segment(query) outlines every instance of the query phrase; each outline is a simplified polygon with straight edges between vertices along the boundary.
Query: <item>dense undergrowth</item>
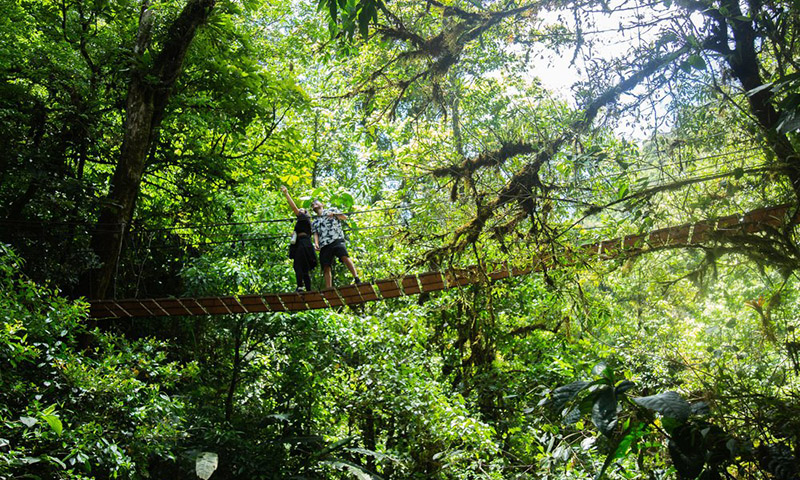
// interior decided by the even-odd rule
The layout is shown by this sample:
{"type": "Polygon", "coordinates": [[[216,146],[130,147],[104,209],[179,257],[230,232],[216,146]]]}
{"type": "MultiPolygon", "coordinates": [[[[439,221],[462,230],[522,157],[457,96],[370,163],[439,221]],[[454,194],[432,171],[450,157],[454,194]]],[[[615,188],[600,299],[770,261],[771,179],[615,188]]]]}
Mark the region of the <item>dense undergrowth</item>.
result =
{"type": "Polygon", "coordinates": [[[797,314],[796,280],[768,274],[758,278],[739,275],[749,265],[743,258],[719,267],[719,277],[702,286],[688,281],[653,283],[653,275],[670,275],[669,258],[645,259],[612,271],[475,286],[438,295],[419,305],[410,300],[390,301],[357,311],[138,320],[127,325],[94,324],[86,319],[86,304],[67,300],[19,274],[21,260],[6,248],[2,257],[2,344],[0,478],[192,478],[199,458],[211,454],[216,460],[213,478],[581,478],[599,474],[606,478],[795,478],[800,411],[794,322],[797,314]],[[765,320],[749,298],[770,291],[780,295],[765,320]]]}

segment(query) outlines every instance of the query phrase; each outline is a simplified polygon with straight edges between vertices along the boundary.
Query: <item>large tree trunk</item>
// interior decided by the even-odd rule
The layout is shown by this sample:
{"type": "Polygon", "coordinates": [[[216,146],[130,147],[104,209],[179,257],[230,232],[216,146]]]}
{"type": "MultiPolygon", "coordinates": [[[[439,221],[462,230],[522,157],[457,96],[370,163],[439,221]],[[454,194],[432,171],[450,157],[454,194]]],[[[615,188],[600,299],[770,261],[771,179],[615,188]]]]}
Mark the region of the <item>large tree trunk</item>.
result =
{"type": "MultiPolygon", "coordinates": [[[[737,0],[725,0],[723,4],[728,10],[731,16],[728,22],[733,35],[734,47],[726,57],[734,77],[739,81],[746,92],[750,92],[764,84],[761,76],[758,55],[756,48],[757,34],[750,20],[744,16],[737,0]]],[[[782,165],[784,172],[791,182],[796,196],[800,199],[800,157],[785,134],[779,133],[778,128],[780,114],[774,105],[774,95],[771,90],[762,88],[755,93],[748,94],[747,98],[750,111],[764,132],[768,143],[776,155],[778,164],[782,165]]]]}
{"type": "MultiPolygon", "coordinates": [[[[122,248],[125,232],[132,219],[148,155],[161,122],[174,85],[179,75],[188,49],[196,35],[197,28],[206,22],[217,0],[190,0],[169,28],[166,40],[151,70],[134,69],[130,83],[127,99],[123,140],[119,158],[108,194],[99,215],[98,222],[91,244],[101,264],[99,268],[90,272],[83,293],[91,298],[106,298],[111,294],[109,290],[122,248]]],[[[134,54],[140,55],[149,47],[152,18],[148,0],[143,0],[139,30],[134,54]]]]}

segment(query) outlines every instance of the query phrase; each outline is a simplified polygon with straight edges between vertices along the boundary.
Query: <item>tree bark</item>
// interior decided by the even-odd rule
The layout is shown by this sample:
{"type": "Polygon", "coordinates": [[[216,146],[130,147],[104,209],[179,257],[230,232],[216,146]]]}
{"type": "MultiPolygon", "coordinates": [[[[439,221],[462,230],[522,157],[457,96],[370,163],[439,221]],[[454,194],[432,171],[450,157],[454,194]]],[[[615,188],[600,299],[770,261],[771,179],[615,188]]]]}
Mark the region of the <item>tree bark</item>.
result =
{"type": "Polygon", "coordinates": [[[233,412],[234,395],[238,384],[242,360],[241,349],[244,342],[245,328],[237,319],[234,336],[234,355],[232,363],[231,379],[229,384],[225,402],[225,421],[230,422],[232,418],[233,412]]]}
{"type": "MultiPolygon", "coordinates": [[[[173,88],[182,68],[187,51],[196,35],[197,29],[206,22],[217,0],[189,0],[179,15],[171,25],[164,43],[151,68],[133,70],[126,101],[126,115],[122,144],[117,165],[114,172],[109,192],[101,209],[91,245],[100,262],[100,267],[90,272],[88,280],[84,282],[84,294],[91,298],[107,298],[111,292],[109,290],[122,248],[126,228],[132,220],[148,154],[154,142],[173,88]]],[[[152,17],[147,0],[142,5],[139,28],[134,53],[139,56],[149,47],[152,17]]]]}
{"type": "MultiPolygon", "coordinates": [[[[372,451],[376,451],[377,441],[376,442],[377,432],[374,410],[371,408],[367,408],[364,414],[362,432],[365,448],[372,451]]],[[[366,465],[368,470],[375,472],[376,468],[375,459],[371,456],[367,456],[366,461],[366,465]]]]}
{"type": "MultiPolygon", "coordinates": [[[[724,18],[733,35],[733,50],[728,50],[727,42],[721,44],[715,50],[723,54],[734,76],[740,83],[746,92],[750,92],[763,85],[756,45],[758,38],[758,33],[749,19],[743,15],[740,5],[736,0],[726,0],[721,4],[728,9],[729,18],[724,18]]],[[[780,120],[780,113],[774,105],[774,95],[770,88],[763,88],[753,93],[747,94],[748,105],[751,113],[764,132],[768,144],[775,154],[783,171],[789,179],[796,197],[800,198],[800,157],[785,134],[780,133],[777,128],[780,120]]],[[[724,19],[717,10],[711,9],[706,14],[718,22],[724,19]]],[[[727,29],[718,29],[724,36],[727,29]]],[[[756,13],[751,13],[751,17],[756,17],[756,13]]]]}

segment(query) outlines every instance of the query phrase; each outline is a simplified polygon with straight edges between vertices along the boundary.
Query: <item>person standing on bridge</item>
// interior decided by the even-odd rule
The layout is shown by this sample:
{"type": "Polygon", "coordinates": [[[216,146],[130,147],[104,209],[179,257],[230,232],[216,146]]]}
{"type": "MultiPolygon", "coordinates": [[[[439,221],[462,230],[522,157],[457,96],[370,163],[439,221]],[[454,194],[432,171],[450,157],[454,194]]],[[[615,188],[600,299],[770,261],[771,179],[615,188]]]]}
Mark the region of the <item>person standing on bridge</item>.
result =
{"type": "Polygon", "coordinates": [[[356,284],[361,283],[354,265],[346,249],[342,223],[346,217],[342,212],[335,208],[324,209],[324,204],[319,200],[314,200],[311,205],[312,210],[317,214],[312,223],[312,229],[315,247],[320,253],[320,261],[323,271],[323,276],[326,288],[332,288],[332,265],[336,257],[348,268],[356,284]]]}
{"type": "Polygon", "coordinates": [[[312,290],[310,271],[317,266],[317,259],[315,249],[311,241],[311,219],[305,208],[298,208],[288,192],[286,185],[281,187],[281,191],[284,195],[297,220],[294,227],[294,237],[289,249],[289,257],[293,259],[293,267],[295,274],[297,286],[296,292],[310,291],[312,290]]]}

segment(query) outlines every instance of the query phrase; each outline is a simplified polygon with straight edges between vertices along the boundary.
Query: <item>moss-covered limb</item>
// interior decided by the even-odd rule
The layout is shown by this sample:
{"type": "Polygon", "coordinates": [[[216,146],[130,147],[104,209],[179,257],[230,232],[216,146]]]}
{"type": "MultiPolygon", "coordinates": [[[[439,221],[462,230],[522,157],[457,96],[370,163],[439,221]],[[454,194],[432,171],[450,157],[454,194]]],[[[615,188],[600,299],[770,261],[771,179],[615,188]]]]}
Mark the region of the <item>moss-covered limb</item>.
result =
{"type": "Polygon", "coordinates": [[[489,151],[480,154],[474,158],[466,158],[459,164],[435,169],[430,173],[436,177],[444,177],[446,176],[459,177],[470,175],[481,168],[499,166],[503,164],[508,160],[517,156],[533,153],[539,145],[519,140],[503,144],[499,150],[489,151]]]}
{"type": "Polygon", "coordinates": [[[581,118],[572,123],[560,136],[541,146],[536,150],[533,144],[522,141],[506,145],[498,151],[485,153],[474,159],[465,159],[459,165],[439,168],[432,173],[436,176],[454,176],[458,178],[466,178],[479,169],[505,162],[511,158],[536,152],[535,157],[521,168],[501,189],[492,201],[480,207],[471,221],[455,230],[450,243],[429,253],[429,258],[440,258],[444,256],[461,253],[467,245],[475,242],[483,231],[489,220],[497,211],[513,202],[525,213],[529,213],[535,204],[532,199],[543,193],[543,187],[539,177],[539,172],[542,166],[551,161],[563,146],[588,130],[602,108],[617,100],[620,95],[633,89],[645,79],[688,52],[688,46],[651,60],[640,69],[607,90],[588,103],[581,118]]]}

